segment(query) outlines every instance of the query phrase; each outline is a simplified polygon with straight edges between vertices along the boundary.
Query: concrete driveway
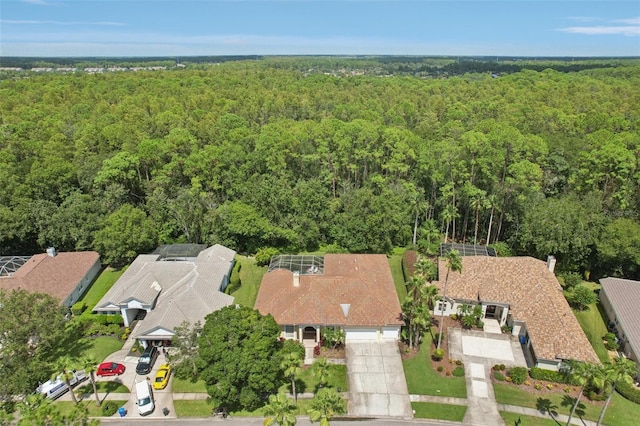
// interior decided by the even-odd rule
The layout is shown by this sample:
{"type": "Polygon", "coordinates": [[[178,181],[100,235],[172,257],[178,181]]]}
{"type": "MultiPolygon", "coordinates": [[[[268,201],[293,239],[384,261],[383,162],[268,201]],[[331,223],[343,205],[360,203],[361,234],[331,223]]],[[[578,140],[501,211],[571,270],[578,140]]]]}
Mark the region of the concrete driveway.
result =
{"type": "Polygon", "coordinates": [[[346,346],[346,356],[349,391],[348,414],[352,416],[385,416],[411,419],[413,415],[400,354],[397,341],[347,341],[346,346]]]}

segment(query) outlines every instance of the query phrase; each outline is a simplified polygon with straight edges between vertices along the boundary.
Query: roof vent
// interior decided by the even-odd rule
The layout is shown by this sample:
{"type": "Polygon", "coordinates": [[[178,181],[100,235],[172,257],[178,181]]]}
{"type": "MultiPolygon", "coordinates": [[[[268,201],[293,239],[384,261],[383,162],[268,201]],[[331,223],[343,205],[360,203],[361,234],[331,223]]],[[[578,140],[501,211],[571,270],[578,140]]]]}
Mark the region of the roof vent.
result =
{"type": "Polygon", "coordinates": [[[293,274],[293,286],[295,287],[299,287],[300,283],[300,272],[298,271],[294,271],[293,274]]]}
{"type": "Polygon", "coordinates": [[[55,257],[57,253],[55,247],[48,247],[46,251],[49,257],[55,257]]]}
{"type": "Polygon", "coordinates": [[[554,272],[555,267],[556,263],[556,259],[555,256],[551,255],[549,255],[547,259],[547,266],[550,272],[554,272]]]}
{"type": "Polygon", "coordinates": [[[345,317],[346,318],[347,318],[349,313],[350,307],[352,305],[348,304],[343,304],[339,305],[341,306],[343,313],[345,317]]]}

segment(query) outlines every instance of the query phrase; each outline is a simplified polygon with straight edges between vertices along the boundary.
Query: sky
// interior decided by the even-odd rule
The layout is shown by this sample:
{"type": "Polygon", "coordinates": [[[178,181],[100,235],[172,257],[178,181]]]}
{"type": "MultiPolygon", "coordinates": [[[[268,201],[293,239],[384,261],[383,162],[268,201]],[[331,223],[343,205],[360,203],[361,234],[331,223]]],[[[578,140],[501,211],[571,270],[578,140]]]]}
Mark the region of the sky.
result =
{"type": "Polygon", "coordinates": [[[502,56],[640,56],[640,1],[594,0],[496,0],[492,1],[420,0],[172,0],[0,0],[0,56],[103,56],[107,57],[141,56],[264,55],[454,55],[502,56]]]}

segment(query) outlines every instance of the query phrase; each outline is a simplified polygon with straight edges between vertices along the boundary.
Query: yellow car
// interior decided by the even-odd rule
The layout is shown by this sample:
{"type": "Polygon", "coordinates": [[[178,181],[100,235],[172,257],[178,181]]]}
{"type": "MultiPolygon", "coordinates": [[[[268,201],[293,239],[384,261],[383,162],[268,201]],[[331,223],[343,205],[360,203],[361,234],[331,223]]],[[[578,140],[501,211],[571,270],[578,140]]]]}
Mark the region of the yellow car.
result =
{"type": "Polygon", "coordinates": [[[165,388],[167,386],[171,372],[171,366],[168,364],[164,364],[159,367],[158,373],[157,371],[154,382],[154,389],[160,390],[165,388]]]}

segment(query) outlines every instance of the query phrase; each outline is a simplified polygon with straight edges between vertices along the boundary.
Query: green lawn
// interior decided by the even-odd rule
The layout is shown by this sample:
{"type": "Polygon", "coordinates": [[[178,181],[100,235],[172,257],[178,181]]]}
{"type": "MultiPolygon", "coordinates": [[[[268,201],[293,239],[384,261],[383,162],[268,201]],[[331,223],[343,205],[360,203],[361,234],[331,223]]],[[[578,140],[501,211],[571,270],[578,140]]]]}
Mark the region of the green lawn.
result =
{"type": "Polygon", "coordinates": [[[391,271],[399,300],[402,303],[406,297],[406,289],[405,280],[402,268],[402,253],[399,254],[395,253],[390,256],[388,260],[391,271]]]}
{"type": "Polygon", "coordinates": [[[230,294],[235,297],[235,303],[248,307],[253,309],[263,275],[267,272],[267,267],[260,267],[255,264],[255,261],[244,256],[237,255],[236,260],[240,265],[240,270],[239,274],[241,284],[239,288],[234,290],[230,294]]]}
{"type": "Polygon", "coordinates": [[[189,380],[180,379],[174,376],[172,384],[172,392],[177,393],[205,393],[207,392],[205,383],[202,379],[195,382],[192,382],[189,380]]]}
{"type": "Polygon", "coordinates": [[[609,359],[608,353],[604,345],[602,337],[607,333],[606,325],[597,304],[591,304],[587,310],[581,311],[573,311],[577,319],[595,351],[599,358],[602,362],[610,360],[609,359]]]}
{"type": "MultiPolygon", "coordinates": [[[[100,417],[104,416],[101,410],[101,407],[97,407],[95,403],[95,399],[88,398],[90,399],[85,399],[79,403],[83,405],[87,408],[89,417],[100,417]]],[[[73,402],[69,401],[58,401],[54,403],[59,410],[60,410],[61,414],[66,415],[72,412],[74,407],[73,402]]],[[[128,402],[123,400],[112,401],[120,407],[125,405],[128,402]]]]}
{"type": "MultiPolygon", "coordinates": [[[[264,406],[253,411],[239,410],[241,411],[230,412],[230,416],[249,417],[264,417],[264,406]]],[[[296,415],[306,415],[308,410],[310,408],[312,399],[298,399],[297,406],[297,410],[296,415]]]]}
{"type": "MultiPolygon", "coordinates": [[[[335,389],[340,388],[341,392],[347,392],[347,372],[346,365],[339,365],[331,364],[329,367],[329,375],[326,387],[335,389]]],[[[303,370],[301,375],[296,379],[296,391],[299,393],[315,393],[318,385],[318,380],[313,373],[312,367],[308,367],[303,370]]],[[[289,393],[291,390],[290,380],[279,388],[279,392],[289,393]]]]}
{"type": "Polygon", "coordinates": [[[417,355],[411,359],[403,361],[403,365],[409,392],[411,394],[443,396],[451,397],[466,398],[466,385],[464,377],[444,377],[432,369],[430,358],[431,336],[428,332],[417,355]]]}
{"type": "MultiPolygon", "coordinates": [[[[558,393],[550,394],[542,396],[526,392],[526,386],[518,387],[512,385],[500,384],[494,384],[494,390],[497,402],[505,404],[534,408],[538,408],[541,401],[547,400],[557,413],[568,415],[571,408],[571,402],[566,394],[558,393]]],[[[616,393],[614,395],[605,415],[604,423],[609,425],[622,426],[633,426],[637,424],[637,419],[640,418],[640,405],[632,403],[616,393]]],[[[594,404],[584,397],[581,402],[585,407],[580,407],[584,413],[583,417],[588,420],[597,421],[603,404],[594,404]]]]}
{"type": "Polygon", "coordinates": [[[506,425],[514,425],[520,418],[520,426],[556,426],[559,424],[553,420],[549,418],[545,418],[522,415],[516,414],[517,413],[503,412],[501,410],[500,414],[504,421],[506,425]]]}
{"type": "Polygon", "coordinates": [[[179,417],[204,417],[212,415],[213,406],[205,400],[174,400],[175,414],[179,417]]]}
{"type": "Polygon", "coordinates": [[[98,277],[85,294],[81,300],[87,304],[87,308],[83,314],[84,315],[91,315],[92,310],[99,301],[125,271],[126,267],[119,270],[114,270],[109,267],[104,270],[98,277]]]}
{"type": "Polygon", "coordinates": [[[415,413],[414,417],[418,418],[437,419],[461,422],[465,415],[467,408],[466,406],[422,402],[412,402],[411,405],[415,413]]]}

